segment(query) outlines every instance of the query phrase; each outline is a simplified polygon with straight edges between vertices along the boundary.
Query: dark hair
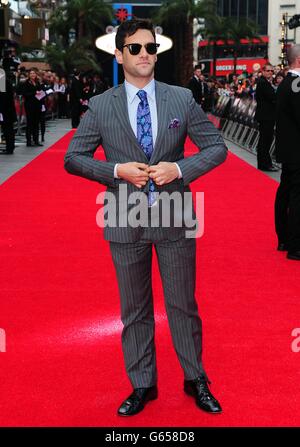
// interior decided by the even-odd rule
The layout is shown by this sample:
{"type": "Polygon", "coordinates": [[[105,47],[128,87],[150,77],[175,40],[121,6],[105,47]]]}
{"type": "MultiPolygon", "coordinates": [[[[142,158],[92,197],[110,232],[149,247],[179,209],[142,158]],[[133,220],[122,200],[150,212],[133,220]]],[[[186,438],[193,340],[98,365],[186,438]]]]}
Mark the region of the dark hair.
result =
{"type": "Polygon", "coordinates": [[[276,81],[278,77],[286,78],[285,77],[285,73],[283,71],[279,71],[276,75],[275,77],[275,81],[276,81]]]}
{"type": "Polygon", "coordinates": [[[200,69],[202,72],[202,68],[201,64],[198,64],[194,66],[194,71],[198,69],[200,69]]]}
{"type": "Polygon", "coordinates": [[[274,66],[270,63],[267,63],[263,65],[262,69],[265,71],[267,68],[268,67],[270,67],[268,66],[272,67],[274,66]]]}
{"type": "Polygon", "coordinates": [[[125,41],[126,37],[130,36],[136,33],[140,29],[149,30],[152,34],[155,41],[155,33],[154,29],[153,24],[150,20],[146,19],[131,19],[133,20],[128,20],[121,23],[117,30],[115,41],[115,45],[118,50],[122,51],[125,41]]]}
{"type": "Polygon", "coordinates": [[[80,76],[80,74],[81,74],[79,69],[75,68],[73,68],[72,73],[73,76],[80,76]]]}

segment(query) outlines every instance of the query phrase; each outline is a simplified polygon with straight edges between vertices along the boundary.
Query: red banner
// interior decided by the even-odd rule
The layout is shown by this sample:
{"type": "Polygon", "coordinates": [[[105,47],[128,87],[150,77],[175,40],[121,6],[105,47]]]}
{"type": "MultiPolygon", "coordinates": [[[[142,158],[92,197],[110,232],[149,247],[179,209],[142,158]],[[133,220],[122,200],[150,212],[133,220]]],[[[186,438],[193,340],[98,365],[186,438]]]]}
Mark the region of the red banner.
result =
{"type": "MultiPolygon", "coordinates": [[[[248,73],[252,73],[261,69],[266,62],[265,58],[247,58],[243,59],[238,57],[236,69],[237,74],[241,74],[242,72],[247,71],[248,73]]],[[[225,76],[234,72],[234,59],[218,59],[216,65],[216,76],[225,76]]],[[[213,70],[212,63],[211,61],[211,75],[213,70]]]]}

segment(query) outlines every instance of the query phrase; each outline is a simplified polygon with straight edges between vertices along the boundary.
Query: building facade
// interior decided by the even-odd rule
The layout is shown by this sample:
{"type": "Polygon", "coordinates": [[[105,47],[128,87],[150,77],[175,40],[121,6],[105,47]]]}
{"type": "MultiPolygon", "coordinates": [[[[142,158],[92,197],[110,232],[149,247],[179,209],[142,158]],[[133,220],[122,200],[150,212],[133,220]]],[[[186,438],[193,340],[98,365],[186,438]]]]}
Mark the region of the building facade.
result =
{"type": "Polygon", "coordinates": [[[217,0],[217,14],[224,17],[230,17],[234,18],[238,21],[242,19],[250,20],[255,23],[258,27],[259,31],[261,35],[267,35],[268,25],[268,11],[269,9],[268,0],[217,0]]]}
{"type": "MultiPolygon", "coordinates": [[[[271,5],[268,22],[269,46],[269,59],[272,64],[277,65],[281,63],[281,51],[282,29],[283,16],[285,15],[288,21],[295,15],[300,13],[300,0],[270,0],[271,5]]],[[[285,35],[287,47],[295,43],[300,44],[300,27],[290,30],[287,25],[285,28],[285,35]]]]}

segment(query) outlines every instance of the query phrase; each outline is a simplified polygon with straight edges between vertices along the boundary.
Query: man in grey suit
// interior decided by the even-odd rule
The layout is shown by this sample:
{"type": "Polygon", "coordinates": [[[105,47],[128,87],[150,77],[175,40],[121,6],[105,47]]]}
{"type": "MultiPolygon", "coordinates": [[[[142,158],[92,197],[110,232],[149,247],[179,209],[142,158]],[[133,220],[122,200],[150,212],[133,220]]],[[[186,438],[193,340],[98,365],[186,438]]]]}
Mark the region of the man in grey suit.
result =
{"type": "MultiPolygon", "coordinates": [[[[166,309],[174,346],[184,374],[184,391],[194,397],[199,408],[210,413],[221,413],[221,406],[213,396],[208,386],[209,381],[202,363],[202,327],[194,294],[196,269],[195,264],[196,238],[186,237],[187,224],[163,226],[161,222],[152,225],[152,211],[158,208],[159,196],[176,193],[182,199],[190,190],[188,184],[226,160],[227,151],[222,138],[193,98],[190,90],[154,81],[154,69],[157,58],[157,47],[153,25],[147,20],[134,19],[121,23],[116,34],[116,60],[123,65],[125,83],[89,100],[89,107],[73,138],[65,158],[65,167],[68,172],[107,185],[107,192],[116,198],[117,205],[114,223],[105,227],[104,236],[109,242],[117,277],[121,300],[121,318],[123,323],[122,344],[127,374],[133,387],[133,392],[122,404],[117,411],[120,416],[134,415],[142,410],[147,402],[157,398],[157,376],[154,337],[154,319],[151,277],[152,247],[156,250],[164,291],[166,309]],[[126,187],[129,194],[139,192],[146,200],[142,202],[151,221],[146,225],[124,225],[124,202],[121,196],[121,187],[126,187]],[[188,135],[201,151],[190,157],[184,158],[184,143],[188,135]],[[104,149],[106,161],[95,160],[93,156],[100,143],[104,149]]],[[[127,214],[132,208],[129,200],[125,206],[127,214]]]]}

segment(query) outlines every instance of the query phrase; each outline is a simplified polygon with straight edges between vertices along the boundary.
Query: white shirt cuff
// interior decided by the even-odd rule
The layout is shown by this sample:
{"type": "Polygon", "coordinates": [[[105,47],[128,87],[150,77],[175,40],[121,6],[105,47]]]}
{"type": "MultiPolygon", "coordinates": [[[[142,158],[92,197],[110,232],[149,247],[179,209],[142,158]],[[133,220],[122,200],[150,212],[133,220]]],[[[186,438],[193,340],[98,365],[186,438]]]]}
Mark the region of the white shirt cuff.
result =
{"type": "Polygon", "coordinates": [[[118,163],[117,163],[114,168],[114,178],[118,178],[117,179],[119,178],[117,174],[117,171],[118,163]]]}
{"type": "Polygon", "coordinates": [[[182,177],[182,173],[180,168],[178,164],[176,162],[175,164],[177,167],[179,175],[178,174],[178,179],[181,179],[182,177]]]}

